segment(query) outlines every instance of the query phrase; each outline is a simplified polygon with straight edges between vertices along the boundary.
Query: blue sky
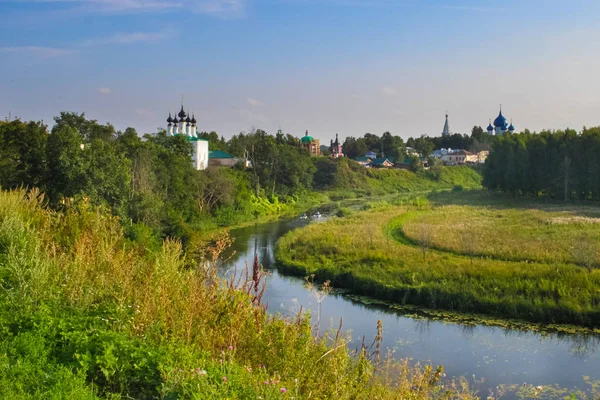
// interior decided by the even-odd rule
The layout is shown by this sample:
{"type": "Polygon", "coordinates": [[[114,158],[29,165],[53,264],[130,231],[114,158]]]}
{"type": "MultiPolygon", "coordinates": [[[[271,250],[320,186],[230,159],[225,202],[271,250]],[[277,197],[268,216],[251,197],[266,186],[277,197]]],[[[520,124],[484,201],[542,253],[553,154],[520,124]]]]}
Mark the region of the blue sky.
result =
{"type": "Polygon", "coordinates": [[[497,115],[499,103],[518,129],[554,129],[600,125],[600,1],[591,0],[185,0],[0,0],[0,119],[11,113],[25,119],[50,120],[62,110],[86,112],[89,117],[114,124],[120,130],[132,125],[142,134],[164,126],[169,110],[177,110],[183,97],[186,108],[195,112],[201,130],[215,130],[226,137],[256,127],[272,132],[279,128],[299,136],[307,129],[326,142],[338,132],[341,137],[388,131],[405,137],[441,133],[445,111],[449,112],[452,132],[469,132],[473,125],[485,125],[497,115]]]}

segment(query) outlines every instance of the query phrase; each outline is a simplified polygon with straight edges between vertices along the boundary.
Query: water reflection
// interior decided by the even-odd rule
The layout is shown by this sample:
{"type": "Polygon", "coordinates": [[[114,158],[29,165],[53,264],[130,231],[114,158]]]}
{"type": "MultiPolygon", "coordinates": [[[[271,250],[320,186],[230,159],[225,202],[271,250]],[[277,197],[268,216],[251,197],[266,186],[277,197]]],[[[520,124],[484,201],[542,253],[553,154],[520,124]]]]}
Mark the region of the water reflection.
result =
{"type": "MultiPolygon", "coordinates": [[[[489,389],[504,384],[521,384],[525,382],[536,385],[558,384],[564,387],[585,387],[582,377],[586,374],[592,380],[600,379],[600,357],[597,352],[600,341],[600,337],[591,335],[572,335],[561,333],[549,333],[543,334],[520,330],[478,325],[449,323],[423,318],[409,318],[386,306],[366,304],[349,299],[341,293],[333,293],[322,303],[321,333],[330,328],[337,329],[340,318],[343,318],[343,329],[350,332],[352,339],[351,348],[359,349],[363,340],[367,346],[375,339],[378,319],[383,321],[383,348],[396,350],[393,356],[444,365],[447,377],[467,376],[472,381],[472,375],[486,378],[478,387],[481,393],[487,393],[489,389]]],[[[297,220],[265,224],[231,231],[236,240],[231,251],[236,252],[224,268],[236,267],[242,271],[246,263],[251,267],[256,246],[261,264],[270,272],[262,304],[269,304],[269,312],[295,316],[299,310],[316,310],[310,314],[315,318],[317,303],[305,287],[303,279],[280,275],[275,264],[274,252],[276,240],[290,230],[306,225],[311,220],[297,220]]]]}

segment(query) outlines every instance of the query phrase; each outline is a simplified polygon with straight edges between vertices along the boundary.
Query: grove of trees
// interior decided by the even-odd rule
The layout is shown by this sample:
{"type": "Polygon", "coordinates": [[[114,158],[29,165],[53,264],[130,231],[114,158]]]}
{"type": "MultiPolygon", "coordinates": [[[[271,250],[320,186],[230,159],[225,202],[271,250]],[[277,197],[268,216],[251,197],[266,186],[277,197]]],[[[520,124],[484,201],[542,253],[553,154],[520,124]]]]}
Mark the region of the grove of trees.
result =
{"type": "Polygon", "coordinates": [[[485,163],[483,184],[490,189],[503,191],[516,195],[544,196],[563,199],[600,200],[600,156],[600,127],[586,128],[580,133],[570,129],[555,131],[543,131],[538,134],[527,131],[521,133],[496,137],[491,151],[485,163]]]}
{"type": "Polygon", "coordinates": [[[132,234],[147,234],[187,238],[190,232],[212,224],[226,225],[272,211],[279,199],[292,199],[311,188],[316,167],[308,152],[297,145],[298,139],[280,132],[273,136],[259,130],[250,133],[237,135],[228,141],[213,132],[200,134],[210,141],[211,148],[227,151],[237,156],[249,158],[255,167],[247,171],[243,168],[210,168],[206,171],[195,171],[190,162],[192,148],[184,137],[170,137],[163,131],[141,137],[132,127],[119,132],[110,124],[103,125],[80,114],[63,112],[56,119],[52,130],[40,122],[0,121],[0,186],[5,189],[24,187],[42,189],[51,208],[60,208],[67,201],[77,201],[84,199],[94,205],[106,207],[114,214],[131,223],[132,234]]]}

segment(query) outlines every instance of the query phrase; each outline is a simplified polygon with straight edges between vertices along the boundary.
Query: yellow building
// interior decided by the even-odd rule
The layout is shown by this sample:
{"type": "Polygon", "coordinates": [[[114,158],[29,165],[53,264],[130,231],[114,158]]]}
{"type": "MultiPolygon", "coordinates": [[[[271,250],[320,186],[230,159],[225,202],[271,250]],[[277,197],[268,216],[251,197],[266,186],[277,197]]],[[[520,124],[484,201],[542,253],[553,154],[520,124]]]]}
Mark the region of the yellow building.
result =
{"type": "Polygon", "coordinates": [[[302,147],[308,149],[312,156],[317,156],[321,154],[320,151],[320,141],[319,139],[315,139],[311,136],[309,135],[309,131],[307,130],[304,137],[302,137],[301,142],[302,147]]]}

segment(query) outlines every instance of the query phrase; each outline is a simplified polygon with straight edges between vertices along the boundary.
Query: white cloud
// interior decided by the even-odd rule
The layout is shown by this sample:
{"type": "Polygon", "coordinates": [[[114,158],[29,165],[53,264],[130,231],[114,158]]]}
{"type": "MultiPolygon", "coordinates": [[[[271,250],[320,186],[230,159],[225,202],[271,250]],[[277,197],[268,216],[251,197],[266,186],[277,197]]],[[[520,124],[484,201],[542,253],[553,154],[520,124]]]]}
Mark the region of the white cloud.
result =
{"type": "Polygon", "coordinates": [[[271,121],[271,119],[263,114],[255,113],[251,111],[245,109],[241,109],[240,111],[240,115],[242,119],[246,122],[253,123],[258,123],[269,124],[271,121]]]}
{"type": "Polygon", "coordinates": [[[264,103],[256,99],[252,98],[248,98],[247,101],[249,105],[254,106],[263,106],[264,104],[264,103]]]}
{"type": "Polygon", "coordinates": [[[110,88],[106,87],[100,87],[98,90],[100,94],[107,95],[109,94],[113,91],[110,88]]]}
{"type": "Polygon", "coordinates": [[[394,88],[389,86],[384,86],[381,91],[384,95],[391,96],[396,96],[399,94],[398,90],[394,88]]]}
{"type": "Polygon", "coordinates": [[[29,56],[46,57],[56,57],[70,55],[75,53],[75,51],[67,49],[49,47],[31,46],[20,46],[15,47],[0,47],[0,53],[7,53],[24,54],[29,56]]]}
{"type": "Polygon", "coordinates": [[[191,2],[196,4],[193,9],[197,12],[222,17],[240,17],[245,14],[246,4],[246,0],[196,0],[191,2]]]}
{"type": "Polygon", "coordinates": [[[143,42],[155,42],[163,40],[174,35],[175,31],[161,31],[159,32],[145,32],[123,33],[117,33],[108,37],[91,39],[81,42],[81,45],[85,46],[89,46],[109,44],[131,44],[143,42]]]}
{"type": "Polygon", "coordinates": [[[247,0],[4,0],[8,2],[57,4],[59,11],[62,11],[73,16],[86,15],[111,14],[125,14],[180,11],[189,10],[193,12],[211,15],[226,18],[243,16],[246,6],[247,0]]]}

